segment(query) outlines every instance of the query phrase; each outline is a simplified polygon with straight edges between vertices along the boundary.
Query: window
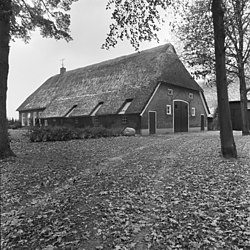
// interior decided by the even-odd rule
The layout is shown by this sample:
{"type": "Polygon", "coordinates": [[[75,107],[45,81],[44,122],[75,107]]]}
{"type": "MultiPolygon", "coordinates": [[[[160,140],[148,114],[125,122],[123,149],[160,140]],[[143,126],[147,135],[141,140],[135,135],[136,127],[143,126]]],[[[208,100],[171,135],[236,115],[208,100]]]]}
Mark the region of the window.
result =
{"type": "Polygon", "coordinates": [[[192,107],[191,110],[191,116],[195,116],[196,114],[196,112],[195,107],[192,107]]]}
{"type": "Polygon", "coordinates": [[[25,118],[25,113],[22,113],[21,116],[22,127],[23,126],[27,125],[25,124],[26,116],[25,118]]]}
{"type": "Polygon", "coordinates": [[[65,115],[65,117],[68,117],[72,114],[74,110],[77,106],[78,105],[72,105],[74,106],[70,109],[69,110],[65,115]]]}
{"type": "Polygon", "coordinates": [[[193,99],[193,93],[189,93],[189,99],[193,99]]]}
{"type": "Polygon", "coordinates": [[[127,116],[123,116],[122,119],[122,124],[127,124],[128,123],[128,119],[127,116]]]}
{"type": "Polygon", "coordinates": [[[173,89],[168,89],[168,95],[171,95],[172,97],[173,93],[173,89]]]}
{"type": "Polygon", "coordinates": [[[78,118],[75,118],[75,124],[78,124],[79,122],[78,118]]]}
{"type": "Polygon", "coordinates": [[[48,126],[48,120],[46,118],[44,121],[44,125],[47,126],[48,126]]]}
{"type": "Polygon", "coordinates": [[[97,127],[100,125],[99,120],[99,118],[95,116],[93,118],[93,124],[96,128],[97,127]]]}
{"type": "Polygon", "coordinates": [[[31,125],[32,122],[31,113],[28,113],[27,118],[27,126],[31,126],[32,124],[31,125]]]}
{"type": "Polygon", "coordinates": [[[123,104],[119,112],[117,113],[120,114],[125,114],[126,111],[132,102],[132,99],[126,99],[126,100],[123,104]]]}
{"type": "Polygon", "coordinates": [[[171,105],[166,105],[166,113],[167,115],[171,115],[172,111],[171,113],[171,105]]]}
{"type": "Polygon", "coordinates": [[[93,110],[90,115],[93,116],[97,115],[96,114],[103,104],[103,102],[99,102],[95,108],[93,110]]]}
{"type": "Polygon", "coordinates": [[[37,112],[33,112],[33,125],[37,125],[37,112]]]}

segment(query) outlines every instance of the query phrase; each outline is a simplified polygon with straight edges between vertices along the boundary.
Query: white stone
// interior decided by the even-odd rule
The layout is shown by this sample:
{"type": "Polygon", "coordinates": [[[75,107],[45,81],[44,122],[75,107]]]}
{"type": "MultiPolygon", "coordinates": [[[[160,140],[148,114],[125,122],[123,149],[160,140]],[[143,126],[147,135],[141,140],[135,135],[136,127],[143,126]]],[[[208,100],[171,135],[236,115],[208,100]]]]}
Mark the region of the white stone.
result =
{"type": "Polygon", "coordinates": [[[128,127],[126,127],[123,131],[123,135],[126,136],[135,136],[136,132],[134,128],[128,127]]]}

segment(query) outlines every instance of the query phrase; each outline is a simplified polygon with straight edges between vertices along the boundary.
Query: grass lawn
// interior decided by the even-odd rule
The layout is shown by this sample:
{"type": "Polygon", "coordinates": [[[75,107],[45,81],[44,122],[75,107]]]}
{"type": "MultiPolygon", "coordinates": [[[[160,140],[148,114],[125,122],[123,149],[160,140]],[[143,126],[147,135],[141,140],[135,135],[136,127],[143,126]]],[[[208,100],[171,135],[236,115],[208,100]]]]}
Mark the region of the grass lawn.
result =
{"type": "Polygon", "coordinates": [[[33,250],[72,249],[86,250],[105,249],[125,250],[130,249],[142,250],[151,249],[250,249],[250,136],[235,135],[239,159],[231,161],[220,158],[220,144],[218,132],[213,132],[151,136],[121,137],[101,139],[77,140],[65,142],[52,142],[30,143],[22,130],[11,131],[12,148],[18,157],[0,161],[1,171],[1,249],[29,249],[33,250]]]}

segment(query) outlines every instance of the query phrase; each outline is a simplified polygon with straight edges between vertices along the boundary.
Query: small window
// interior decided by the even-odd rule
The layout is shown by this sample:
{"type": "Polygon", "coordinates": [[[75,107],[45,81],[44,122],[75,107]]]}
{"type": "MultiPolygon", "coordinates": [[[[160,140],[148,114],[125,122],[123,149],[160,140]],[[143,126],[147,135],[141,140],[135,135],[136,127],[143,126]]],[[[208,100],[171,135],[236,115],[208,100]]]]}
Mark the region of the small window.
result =
{"type": "Polygon", "coordinates": [[[100,125],[99,120],[100,119],[96,116],[94,116],[93,119],[93,124],[96,128],[97,127],[100,125]]]}
{"type": "Polygon", "coordinates": [[[168,89],[168,95],[172,96],[173,94],[173,89],[168,89]]]}
{"type": "Polygon", "coordinates": [[[78,105],[73,105],[71,109],[69,109],[69,110],[65,115],[65,117],[69,117],[73,112],[77,106],[78,105]]]}
{"type": "Polygon", "coordinates": [[[131,105],[133,99],[126,99],[118,113],[119,114],[125,114],[125,113],[130,105],[131,105]]]}
{"type": "Polygon", "coordinates": [[[189,99],[193,99],[193,93],[189,93],[189,99]]]}
{"type": "Polygon", "coordinates": [[[171,115],[172,111],[171,113],[171,105],[166,105],[166,113],[167,115],[171,115]]]}
{"type": "Polygon", "coordinates": [[[31,113],[28,113],[27,116],[27,125],[30,126],[31,126],[31,122],[32,118],[31,117],[31,113]]]}
{"type": "Polygon", "coordinates": [[[78,124],[79,122],[78,118],[75,118],[75,124],[78,124]]]}
{"type": "Polygon", "coordinates": [[[44,126],[48,126],[48,120],[46,118],[44,121],[44,126]]]}
{"type": "Polygon", "coordinates": [[[54,117],[53,119],[53,123],[56,123],[56,119],[54,117]]]}
{"type": "Polygon", "coordinates": [[[99,102],[95,108],[94,108],[90,114],[90,116],[95,116],[99,109],[100,109],[104,102],[99,102]]]}
{"type": "Polygon", "coordinates": [[[128,119],[127,116],[123,116],[122,119],[122,124],[127,124],[128,123],[128,119]]]}
{"type": "Polygon", "coordinates": [[[23,114],[22,112],[21,117],[22,126],[23,126],[27,125],[25,124],[26,118],[24,112],[23,114]]]}
{"type": "Polygon", "coordinates": [[[196,112],[195,107],[192,107],[191,110],[191,116],[196,116],[196,112]]]}

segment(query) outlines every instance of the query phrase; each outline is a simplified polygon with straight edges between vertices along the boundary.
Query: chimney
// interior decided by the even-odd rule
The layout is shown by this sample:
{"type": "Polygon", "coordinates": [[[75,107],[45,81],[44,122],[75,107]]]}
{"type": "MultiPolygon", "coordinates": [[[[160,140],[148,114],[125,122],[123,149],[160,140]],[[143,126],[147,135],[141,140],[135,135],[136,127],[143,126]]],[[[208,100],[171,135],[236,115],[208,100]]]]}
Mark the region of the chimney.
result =
{"type": "Polygon", "coordinates": [[[60,69],[60,75],[64,74],[66,71],[66,69],[63,65],[60,69]]]}

